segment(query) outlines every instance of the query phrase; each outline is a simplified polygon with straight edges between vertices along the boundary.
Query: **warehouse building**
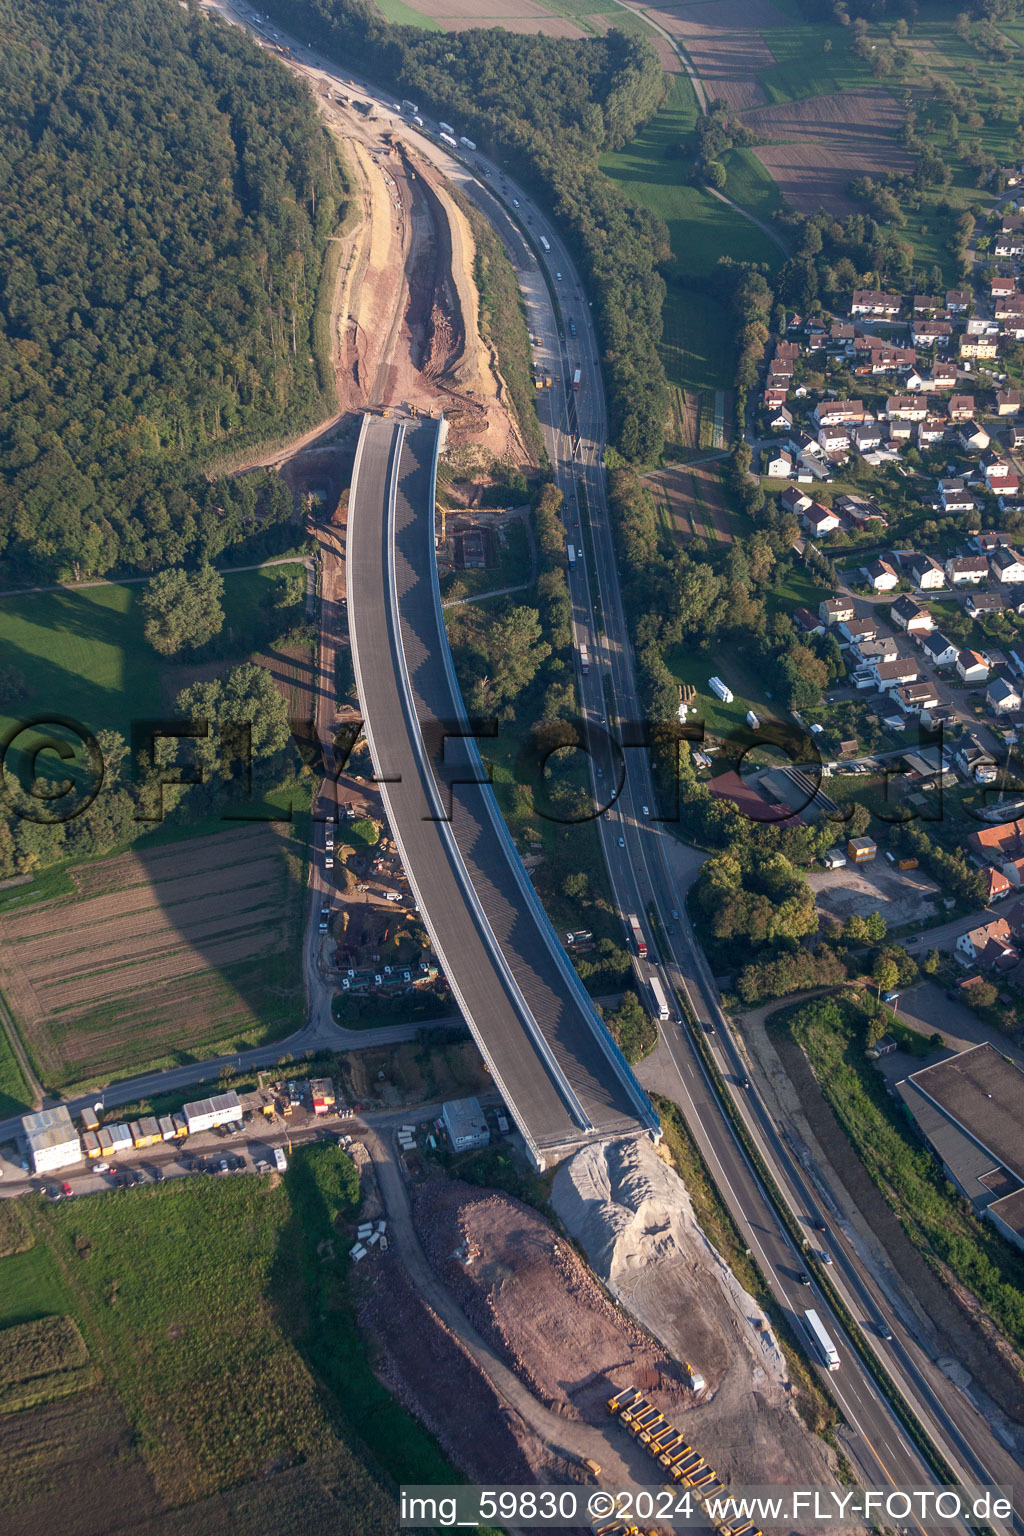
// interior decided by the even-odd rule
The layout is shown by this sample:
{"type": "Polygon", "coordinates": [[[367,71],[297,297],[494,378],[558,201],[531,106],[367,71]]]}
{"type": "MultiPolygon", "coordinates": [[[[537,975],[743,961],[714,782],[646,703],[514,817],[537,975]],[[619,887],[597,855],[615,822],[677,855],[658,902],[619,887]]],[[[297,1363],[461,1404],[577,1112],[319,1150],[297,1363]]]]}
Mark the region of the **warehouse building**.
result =
{"type": "Polygon", "coordinates": [[[22,1128],[35,1174],[48,1173],[82,1162],[82,1150],[79,1135],[75,1130],[69,1112],[65,1106],[58,1106],[22,1117],[22,1128]]]}
{"type": "Polygon", "coordinates": [[[442,1116],[453,1150],[462,1151],[485,1147],[490,1143],[490,1132],[478,1100],[475,1096],[456,1100],[445,1101],[442,1106],[442,1116]]]}
{"type": "Polygon", "coordinates": [[[241,1122],[243,1112],[238,1096],[234,1089],[226,1093],[183,1105],[183,1112],[188,1134],[192,1135],[213,1129],[224,1124],[241,1122]]]}
{"type": "Polygon", "coordinates": [[[992,1222],[1010,1242],[1024,1247],[1024,1072],[989,1043],[967,1049],[914,1074],[896,1086],[901,1098],[953,1183],[971,1203],[976,1211],[992,1222]]]}

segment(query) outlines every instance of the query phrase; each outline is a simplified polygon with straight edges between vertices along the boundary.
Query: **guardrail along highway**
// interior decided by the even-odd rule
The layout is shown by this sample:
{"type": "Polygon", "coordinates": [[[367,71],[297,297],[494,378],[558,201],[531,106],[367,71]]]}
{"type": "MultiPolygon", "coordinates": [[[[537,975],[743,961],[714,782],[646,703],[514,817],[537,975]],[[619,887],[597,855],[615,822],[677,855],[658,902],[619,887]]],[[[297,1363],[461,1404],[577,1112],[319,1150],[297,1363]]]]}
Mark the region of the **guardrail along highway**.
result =
{"type": "Polygon", "coordinates": [[[425,924],[454,994],[538,1166],[547,1166],[587,1140],[657,1131],[657,1115],[595,1011],[544,913],[502,819],[477,750],[468,730],[444,629],[435,561],[434,520],[436,466],[444,422],[366,415],[360,434],[349,501],[347,545],[348,612],[354,667],[367,737],[390,825],[425,924]]]}

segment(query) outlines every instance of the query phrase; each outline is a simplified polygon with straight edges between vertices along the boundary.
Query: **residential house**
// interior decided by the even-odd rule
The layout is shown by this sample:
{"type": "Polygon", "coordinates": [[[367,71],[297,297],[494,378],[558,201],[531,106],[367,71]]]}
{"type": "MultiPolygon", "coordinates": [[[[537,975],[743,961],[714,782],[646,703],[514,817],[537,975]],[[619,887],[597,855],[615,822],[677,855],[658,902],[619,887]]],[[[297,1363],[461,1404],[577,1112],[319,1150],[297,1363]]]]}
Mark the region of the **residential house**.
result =
{"type": "Polygon", "coordinates": [[[948,312],[954,314],[964,313],[970,308],[973,302],[973,295],[970,289],[947,290],[945,298],[945,307],[948,312]]]}
{"type": "Polygon", "coordinates": [[[903,420],[912,422],[923,420],[928,414],[928,405],[926,400],[905,394],[889,396],[886,401],[885,412],[886,418],[890,423],[897,420],[903,420]]]}
{"type": "Polygon", "coordinates": [[[855,451],[861,454],[867,454],[875,451],[880,447],[883,437],[882,429],[877,422],[873,420],[869,422],[856,424],[851,427],[849,432],[850,444],[855,451]]]}
{"type": "Polygon", "coordinates": [[[1001,481],[993,485],[992,489],[997,492],[999,508],[1005,511],[1007,504],[1015,503],[1021,492],[1021,484],[1019,476],[1015,472],[1008,475],[1001,481]]]}
{"type": "Polygon", "coordinates": [[[999,327],[995,320],[987,317],[975,317],[968,320],[965,329],[965,335],[969,338],[985,337],[997,338],[999,334],[999,327]]]}
{"type": "Polygon", "coordinates": [[[925,295],[915,294],[912,299],[912,315],[915,320],[931,317],[944,308],[942,300],[937,295],[925,295]]]}
{"type": "Polygon", "coordinates": [[[957,428],[957,438],[966,452],[981,452],[988,448],[991,440],[987,430],[976,421],[972,419],[961,422],[957,428]]]}
{"type": "Polygon", "coordinates": [[[788,478],[794,468],[794,459],[788,450],[782,448],[767,452],[765,462],[763,466],[763,473],[772,478],[788,478]]]}
{"type": "Polygon", "coordinates": [[[990,489],[995,491],[999,490],[999,483],[1014,473],[1012,462],[991,448],[982,457],[980,468],[985,479],[990,489]]]}
{"type": "Polygon", "coordinates": [[[999,530],[977,530],[969,536],[968,542],[979,552],[988,556],[1000,547],[1008,547],[1014,542],[1011,533],[999,530]]]}
{"type": "Polygon", "coordinates": [[[975,410],[975,402],[973,394],[953,395],[947,403],[947,414],[950,422],[959,422],[972,420],[975,410]]]}
{"type": "Polygon", "coordinates": [[[874,290],[854,290],[851,301],[851,316],[868,316],[892,320],[899,314],[902,302],[900,295],[874,290]]]}
{"type": "Polygon", "coordinates": [[[918,447],[922,449],[927,449],[942,441],[945,437],[948,425],[943,417],[928,415],[926,418],[916,423],[914,436],[918,447]]]}
{"type": "Polygon", "coordinates": [[[836,596],[822,601],[819,605],[818,614],[823,623],[829,626],[836,625],[853,618],[855,611],[853,601],[847,598],[836,596]]]}
{"type": "Polygon", "coordinates": [[[993,552],[989,559],[993,576],[1005,585],[1013,585],[1024,582],[1024,564],[1016,550],[1009,547],[1001,547],[993,552]]]}
{"type": "Polygon", "coordinates": [[[985,881],[985,898],[986,904],[1008,896],[1014,888],[1006,873],[989,866],[983,872],[983,877],[985,881]]]}
{"type": "Polygon", "coordinates": [[[961,337],[959,345],[959,356],[961,361],[965,360],[990,361],[995,359],[998,353],[998,338],[994,336],[965,336],[961,337]]]}
{"type": "Polygon", "coordinates": [[[966,601],[966,610],[973,618],[980,618],[1002,611],[1006,605],[1006,597],[998,592],[980,592],[970,594],[966,601]]]}
{"type": "Polygon", "coordinates": [[[955,663],[958,674],[965,683],[972,684],[985,682],[991,669],[986,657],[973,649],[965,648],[958,652],[955,663]]]}
{"type": "Polygon", "coordinates": [[[948,321],[940,320],[914,321],[911,331],[911,339],[914,347],[930,347],[945,348],[949,346],[952,335],[952,326],[948,321]]]}
{"type": "Polygon", "coordinates": [[[1005,327],[1006,322],[1018,321],[1024,313],[1024,295],[1016,294],[1009,297],[996,301],[994,305],[994,320],[1001,323],[1001,327],[1005,327]]]}
{"type": "Polygon", "coordinates": [[[989,572],[987,559],[981,555],[950,557],[945,563],[945,570],[951,586],[975,585],[987,579],[989,572]]]}
{"type": "Polygon", "coordinates": [[[993,301],[999,299],[1004,299],[1013,295],[1017,292],[1016,278],[1009,275],[995,275],[990,282],[990,295],[993,301]]]}
{"type": "MultiPolygon", "coordinates": [[[[871,350],[868,357],[867,371],[874,375],[908,372],[916,366],[918,360],[915,348],[883,346],[871,350]]],[[[858,368],[856,372],[864,371],[858,368]]]]}
{"type": "Polygon", "coordinates": [[[966,487],[964,480],[960,478],[947,478],[939,480],[939,491],[942,508],[945,512],[970,511],[976,506],[973,497],[966,487]]]}
{"type": "Polygon", "coordinates": [[[827,455],[834,455],[848,453],[850,446],[850,440],[846,430],[841,426],[832,426],[820,427],[817,436],[818,444],[827,455]]]}
{"type": "Polygon", "coordinates": [[[782,509],[798,515],[812,505],[814,498],[794,486],[785,488],[779,498],[782,509]]]}
{"type": "Polygon", "coordinates": [[[853,645],[858,643],[862,640],[877,638],[879,631],[878,621],[873,615],[859,619],[853,618],[840,621],[839,627],[845,643],[853,645]]]}
{"type": "Polygon", "coordinates": [[[875,663],[896,660],[899,654],[895,636],[881,633],[878,638],[860,640],[851,648],[854,656],[864,666],[869,667],[875,663]]]}
{"type": "Polygon", "coordinates": [[[952,665],[955,661],[958,653],[958,647],[940,631],[936,630],[924,636],[921,641],[922,651],[930,663],[937,667],[952,665]]]}
{"type": "Polygon", "coordinates": [[[1004,389],[996,392],[996,413],[1000,416],[1014,415],[1021,410],[1021,391],[1017,389],[1004,389]]]}
{"type": "Polygon", "coordinates": [[[930,613],[907,594],[901,596],[895,601],[890,610],[890,617],[897,626],[912,635],[927,634],[935,625],[930,613]]]}
{"type": "Polygon", "coordinates": [[[818,616],[805,607],[800,607],[795,610],[793,617],[796,623],[804,633],[814,635],[824,634],[826,626],[822,623],[818,616]]]}
{"type": "Polygon", "coordinates": [[[914,552],[900,555],[900,565],[914,585],[923,590],[938,590],[944,588],[946,584],[945,574],[941,565],[931,556],[925,553],[914,552]]]}
{"type": "MultiPolygon", "coordinates": [[[[998,775],[998,770],[990,752],[983,748],[975,738],[970,737],[957,748],[954,757],[955,764],[967,778],[981,784],[994,783],[998,775]]],[[[993,856],[990,845],[995,848],[994,862],[1000,863],[1005,851],[998,838],[1002,828],[987,828],[981,833],[968,835],[967,841],[976,859],[981,863],[993,856]],[[992,842],[993,832],[997,842],[992,842]]],[[[1024,852],[1024,845],[1014,853],[1014,857],[1024,852]]],[[[1009,850],[1005,855],[1009,857],[1014,850],[1009,850]]]]}
{"type": "Polygon", "coordinates": [[[883,525],[887,525],[887,520],[881,508],[873,498],[854,493],[850,494],[842,493],[835,497],[833,503],[834,510],[858,528],[864,528],[869,522],[876,521],[883,525]]]}
{"type": "Polygon", "coordinates": [[[918,368],[914,368],[908,373],[903,381],[905,390],[912,393],[918,393],[927,391],[929,384],[929,378],[927,373],[918,368]]]}
{"type": "Polygon", "coordinates": [[[1012,339],[1018,341],[1024,339],[1024,308],[1007,313],[1004,317],[1002,332],[1003,338],[1012,339]]]}
{"type": "MultiPolygon", "coordinates": [[[[1024,821],[1014,821],[987,826],[969,834],[966,840],[973,858],[981,866],[990,864],[1004,869],[1008,862],[1024,857],[1024,821]]],[[[965,768],[972,752],[981,753],[991,763],[991,755],[984,752],[975,741],[969,749],[961,747],[954,756],[957,765],[965,768]]],[[[976,770],[972,776],[978,777],[976,770]]]]}
{"type": "Polygon", "coordinates": [[[1004,258],[1009,257],[1018,259],[1024,256],[1024,233],[1017,231],[1003,231],[994,238],[993,251],[996,256],[1004,258]]]}
{"type": "Polygon", "coordinates": [[[1012,714],[1020,710],[1022,705],[1022,697],[1016,686],[1004,678],[996,677],[990,682],[986,691],[986,703],[991,710],[998,715],[1012,714]]]}
{"type": "Polygon", "coordinates": [[[889,423],[887,429],[887,445],[891,446],[910,441],[917,428],[918,424],[904,418],[897,418],[889,423]]]}
{"type": "Polygon", "coordinates": [[[799,515],[811,538],[818,538],[834,531],[841,527],[841,519],[830,509],[815,501],[799,515]]]}
{"type": "Polygon", "coordinates": [[[873,590],[877,592],[890,591],[897,586],[900,578],[896,571],[891,564],[884,560],[879,559],[866,569],[866,576],[873,590]]]}
{"type": "Polygon", "coordinates": [[[944,361],[936,360],[933,366],[930,384],[932,390],[938,392],[955,389],[958,379],[958,371],[955,365],[944,361]]]}
{"type": "Polygon", "coordinates": [[[895,689],[895,697],[900,708],[905,713],[911,715],[920,715],[924,710],[937,706],[938,696],[935,685],[927,681],[903,685],[895,689]]]}
{"type": "Polygon", "coordinates": [[[791,412],[782,402],[771,406],[767,412],[767,422],[768,430],[776,432],[792,429],[794,419],[791,412]]]}
{"type": "Polygon", "coordinates": [[[1010,926],[1004,918],[996,918],[961,935],[956,939],[956,954],[961,963],[974,964],[1003,971],[1010,969],[1018,963],[1019,954],[1012,944],[1010,926]]]}
{"type": "Polygon", "coordinates": [[[1009,445],[1013,451],[1024,449],[1024,425],[1020,425],[1011,427],[1009,433],[1009,445]]]}
{"type": "Polygon", "coordinates": [[[855,328],[852,322],[846,322],[834,321],[830,328],[829,337],[831,342],[844,344],[853,342],[855,335],[855,328]]]}
{"type": "Polygon", "coordinates": [[[817,404],[812,416],[812,420],[817,428],[865,421],[868,414],[861,400],[839,400],[837,401],[822,401],[817,404]]]}
{"type": "Polygon", "coordinates": [[[775,361],[784,360],[795,362],[800,356],[800,346],[798,342],[788,342],[780,340],[776,345],[774,355],[775,361]]]}
{"type": "Polygon", "coordinates": [[[900,657],[891,660],[872,663],[870,668],[877,687],[884,692],[894,691],[901,686],[916,683],[920,677],[919,665],[915,657],[900,657]]]}

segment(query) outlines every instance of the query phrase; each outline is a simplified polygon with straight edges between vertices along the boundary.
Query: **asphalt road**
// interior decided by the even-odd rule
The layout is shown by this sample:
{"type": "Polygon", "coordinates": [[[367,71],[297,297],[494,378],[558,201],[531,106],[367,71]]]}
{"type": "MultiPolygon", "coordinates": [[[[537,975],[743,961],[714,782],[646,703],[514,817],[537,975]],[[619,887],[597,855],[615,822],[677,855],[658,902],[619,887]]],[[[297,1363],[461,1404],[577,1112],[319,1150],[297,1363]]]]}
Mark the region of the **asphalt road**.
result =
{"type": "Polygon", "coordinates": [[[554,934],[509,838],[472,740],[461,734],[466,728],[446,640],[434,565],[433,459],[441,423],[368,416],[364,419],[349,502],[347,579],[349,628],[365,726],[392,832],[447,979],[527,1140],[540,1158],[590,1137],[629,1134],[655,1121],[646,1098],[614,1049],[554,934]]]}

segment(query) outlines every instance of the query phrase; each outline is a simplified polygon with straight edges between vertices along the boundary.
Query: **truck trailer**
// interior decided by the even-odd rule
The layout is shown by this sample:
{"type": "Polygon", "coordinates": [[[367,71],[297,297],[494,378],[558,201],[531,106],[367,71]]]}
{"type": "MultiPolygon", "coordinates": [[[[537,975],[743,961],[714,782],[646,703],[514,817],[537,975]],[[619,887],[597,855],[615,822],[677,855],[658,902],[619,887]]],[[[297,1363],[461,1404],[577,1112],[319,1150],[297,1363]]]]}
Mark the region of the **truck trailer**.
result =
{"type": "Polygon", "coordinates": [[[458,142],[461,147],[469,151],[475,151],[477,147],[475,142],[462,134],[459,138],[458,142]]]}
{"type": "Polygon", "coordinates": [[[457,151],[458,147],[458,143],[453,135],[448,133],[442,132],[440,135],[440,141],[453,150],[457,151]]]}
{"type": "Polygon", "coordinates": [[[589,672],[589,654],[586,644],[580,644],[579,650],[581,673],[586,676],[589,672]]]}
{"type": "Polygon", "coordinates": [[[650,990],[652,995],[655,1016],[662,1021],[667,1021],[670,1015],[668,1003],[662,982],[657,975],[652,975],[649,979],[650,990]]]}
{"type": "Polygon", "coordinates": [[[646,959],[648,954],[646,940],[636,915],[628,914],[626,921],[637,958],[646,959]]]}
{"type": "Polygon", "coordinates": [[[822,1324],[816,1311],[809,1309],[804,1312],[804,1323],[806,1332],[815,1354],[830,1372],[840,1369],[840,1358],[835,1346],[822,1324]]]}
{"type": "Polygon", "coordinates": [[[577,368],[574,372],[572,383],[572,387],[573,391],[579,391],[581,386],[581,369],[577,368]]]}

